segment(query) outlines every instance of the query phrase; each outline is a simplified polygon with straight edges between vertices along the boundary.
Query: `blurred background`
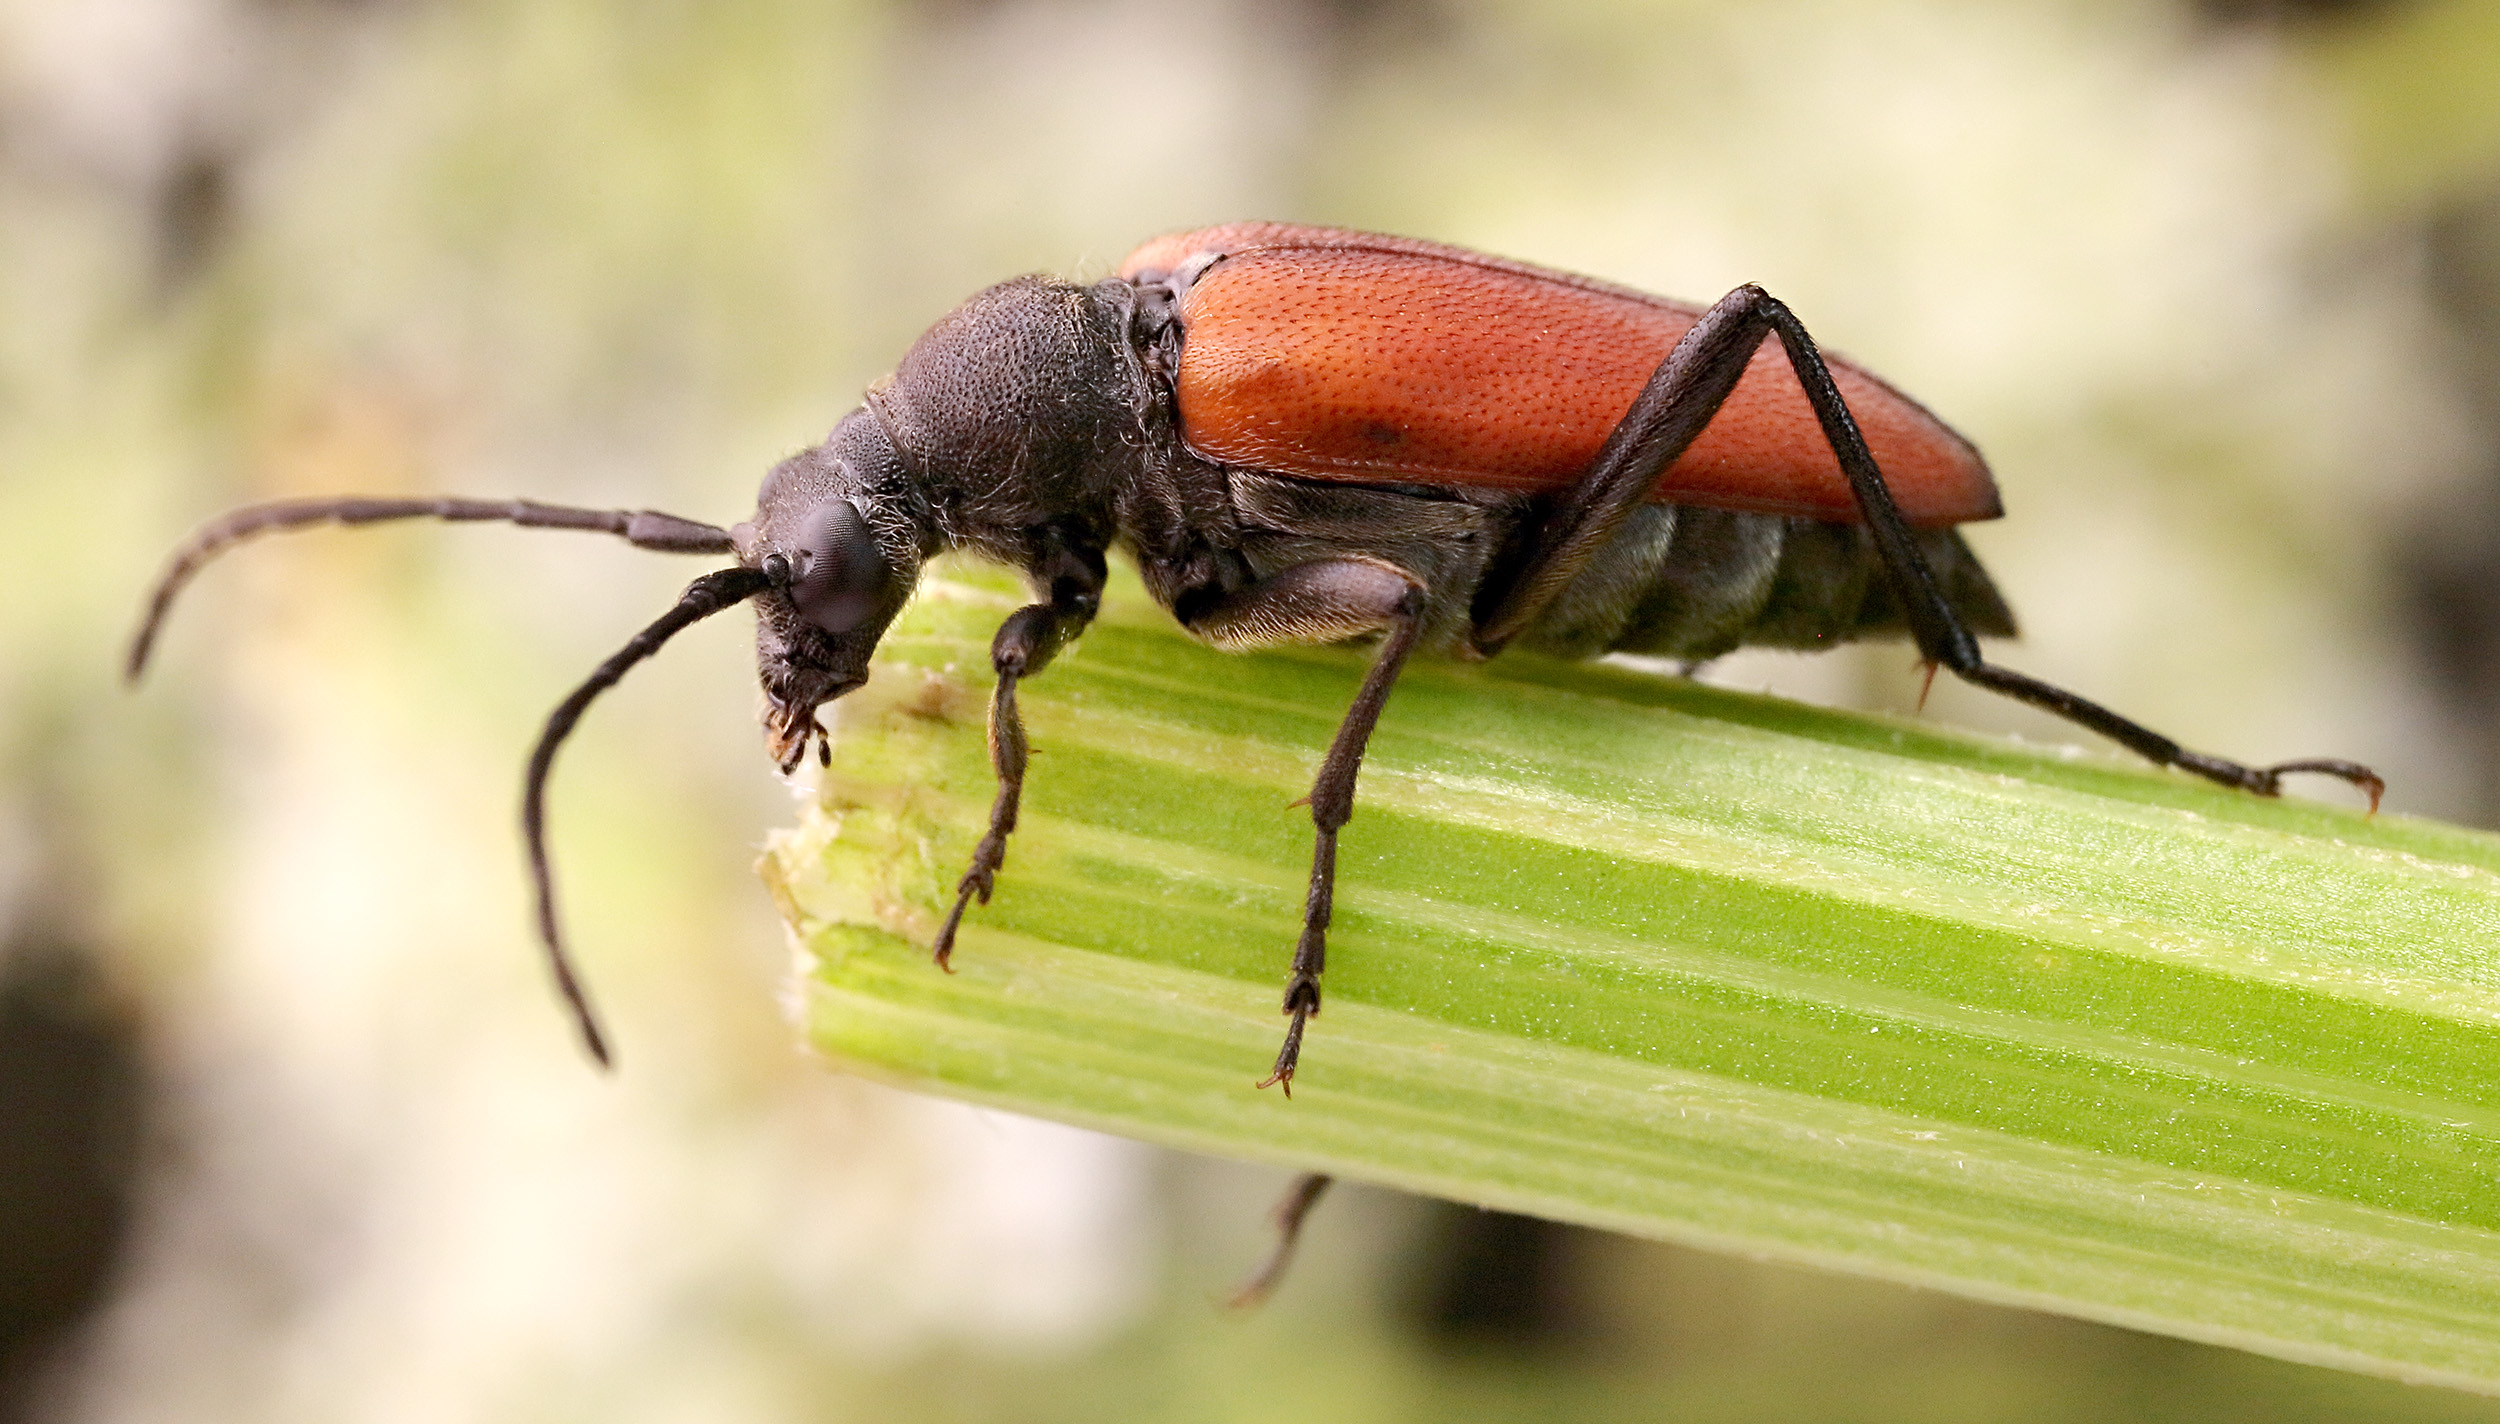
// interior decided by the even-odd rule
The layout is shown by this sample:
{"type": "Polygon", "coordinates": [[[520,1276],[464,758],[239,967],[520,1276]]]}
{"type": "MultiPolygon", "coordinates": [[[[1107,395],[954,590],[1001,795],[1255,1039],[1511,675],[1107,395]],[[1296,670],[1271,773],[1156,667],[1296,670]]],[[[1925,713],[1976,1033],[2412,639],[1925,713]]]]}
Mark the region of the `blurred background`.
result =
{"type": "MultiPolygon", "coordinates": [[[[1280,1176],[862,1086],[805,1058],[780,1015],[786,948],[748,865],[791,801],[760,753],[745,620],[706,624],[600,705],[559,769],[553,832],[579,952],[623,1047],[613,1079],[583,1064],[530,946],[513,815],[520,763],[546,709],[697,571],[608,541],[487,527],[310,534],[251,548],[197,584],[139,696],[116,686],[120,645],[159,557],[193,523],[233,503],[315,492],[458,492],[741,517],[767,464],[819,436],[927,323],[988,282],[1034,268],[1098,277],[1148,234],[1253,215],[1369,227],[1462,243],[1704,301],[1750,279],[1972,436],[1994,461],[2012,518],[1970,531],[2028,629],[2004,657],[2202,747],[2255,761],[2333,753],[2376,764],[2400,812],[2500,819],[2500,8],[2468,0],[1669,0],[1565,6],[1526,0],[743,0],[0,0],[0,1052],[0,1418],[79,1420],[1963,1420],[2500,1418],[2498,1405],[1845,1279],[1356,1190],[1330,1202],[1285,1293],[1247,1320],[1210,1303],[1257,1255],[1280,1176]]],[[[1906,710],[1917,680],[1900,646],[1809,659],[1739,656],[1709,675],[1827,701],[1906,710]]],[[[1944,685],[1928,716],[2051,742],[2079,733],[1944,685]]]]}

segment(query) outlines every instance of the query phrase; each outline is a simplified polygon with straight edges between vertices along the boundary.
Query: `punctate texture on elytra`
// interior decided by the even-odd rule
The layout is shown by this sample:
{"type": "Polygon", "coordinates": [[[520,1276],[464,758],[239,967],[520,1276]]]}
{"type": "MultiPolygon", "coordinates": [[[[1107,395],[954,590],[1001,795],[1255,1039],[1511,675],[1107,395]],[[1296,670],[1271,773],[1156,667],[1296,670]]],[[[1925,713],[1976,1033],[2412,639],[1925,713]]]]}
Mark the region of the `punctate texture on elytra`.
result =
{"type": "MultiPolygon", "coordinates": [[[[1224,463],[1312,478],[1452,484],[1515,491],[1557,490],[1579,477],[1702,308],[1579,277],[1429,243],[1274,224],[1243,224],[1155,240],[1123,265],[1130,278],[1208,253],[1226,254],[1188,286],[1177,312],[1186,336],[1176,388],[1184,437],[1196,452],[1224,463]]],[[[1776,342],[1766,342],[1697,440],[1656,481],[1654,500],[1852,522],[1860,518],[1854,498],[1794,371],[1776,342]]],[[[1831,371],[1906,519],[1930,527],[1994,518],[2002,513],[1993,480],[1975,448],[1921,406],[1846,360],[1830,358],[1831,371]]]]}

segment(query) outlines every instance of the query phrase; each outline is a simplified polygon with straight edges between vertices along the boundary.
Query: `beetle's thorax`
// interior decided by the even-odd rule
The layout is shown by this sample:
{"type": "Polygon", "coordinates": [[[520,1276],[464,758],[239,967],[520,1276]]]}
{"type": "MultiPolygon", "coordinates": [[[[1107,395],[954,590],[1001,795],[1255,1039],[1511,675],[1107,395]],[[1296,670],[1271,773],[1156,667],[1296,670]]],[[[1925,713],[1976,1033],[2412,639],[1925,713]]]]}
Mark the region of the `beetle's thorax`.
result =
{"type": "Polygon", "coordinates": [[[1131,288],[1116,281],[1083,288],[1038,275],[1001,283],[971,298],[920,336],[892,375],[870,390],[867,405],[913,476],[938,547],[967,549],[1018,567],[1026,564],[1031,530],[1046,525],[1081,526],[1094,545],[1110,543],[1119,491],[1133,479],[1141,454],[1146,380],[1129,340],[1131,288]]]}

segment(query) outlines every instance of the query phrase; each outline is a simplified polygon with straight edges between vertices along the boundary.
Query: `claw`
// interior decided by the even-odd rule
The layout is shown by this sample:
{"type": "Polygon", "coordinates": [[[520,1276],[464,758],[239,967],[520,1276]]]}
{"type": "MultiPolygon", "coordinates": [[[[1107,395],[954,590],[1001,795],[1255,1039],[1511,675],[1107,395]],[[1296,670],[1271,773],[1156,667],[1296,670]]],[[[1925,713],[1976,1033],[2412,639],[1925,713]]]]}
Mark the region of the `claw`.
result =
{"type": "Polygon", "coordinates": [[[959,891],[953,906],[936,938],[933,949],[933,962],[944,972],[953,973],[950,961],[956,935],[972,895],[972,877],[967,876],[959,891]]]}
{"type": "Polygon", "coordinates": [[[2368,798],[2370,815],[2377,813],[2386,788],[2385,780],[2365,765],[2340,759],[2320,758],[2278,763],[2264,770],[2261,794],[2279,795],[2279,778],[2287,772],[2309,772],[2337,777],[2360,789],[2368,798]]]}
{"type": "Polygon", "coordinates": [[[1291,1085],[1295,1073],[1305,1024],[1311,1012],[1310,1007],[1297,1005],[1290,1008],[1292,1019],[1285,1038],[1270,1075],[1255,1085],[1260,1090],[1274,1085],[1281,1087],[1286,1097],[1291,1098],[1291,1085]]]}

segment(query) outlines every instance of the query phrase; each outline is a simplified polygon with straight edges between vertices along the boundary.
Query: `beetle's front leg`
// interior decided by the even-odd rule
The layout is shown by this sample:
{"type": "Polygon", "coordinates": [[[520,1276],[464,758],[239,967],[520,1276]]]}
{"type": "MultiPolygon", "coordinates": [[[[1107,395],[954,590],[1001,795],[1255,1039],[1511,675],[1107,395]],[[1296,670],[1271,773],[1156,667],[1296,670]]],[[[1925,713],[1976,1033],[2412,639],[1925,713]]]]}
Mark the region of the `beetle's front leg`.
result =
{"type": "Polygon", "coordinates": [[[1387,635],[1316,776],[1308,803],[1317,831],[1303,930],[1297,945],[1281,1007],[1292,1019],[1272,1072],[1259,1086],[1282,1085],[1289,1096],[1306,1022],[1319,1009],[1326,931],[1331,919],[1337,833],[1350,817],[1360,762],[1382,707],[1423,626],[1424,589],[1414,575],[1386,563],[1344,558],[1295,566],[1232,592],[1182,600],[1175,610],[1192,632],[1219,646],[1237,650],[1280,643],[1334,642],[1379,631],[1387,635]]]}
{"type": "Polygon", "coordinates": [[[1004,621],[993,640],[992,657],[996,680],[988,717],[988,743],[998,783],[988,826],[959,885],[955,901],[936,938],[932,954],[939,967],[947,969],[961,920],[975,897],[985,905],[993,894],[995,877],[1003,862],[1007,841],[1016,826],[1029,749],[1016,700],[1017,682],[1042,671],[1055,654],[1080,634],[1099,610],[1104,571],[1099,554],[1089,559],[1060,548],[1037,576],[1049,589],[1049,600],[1021,607],[1004,621]]]}

